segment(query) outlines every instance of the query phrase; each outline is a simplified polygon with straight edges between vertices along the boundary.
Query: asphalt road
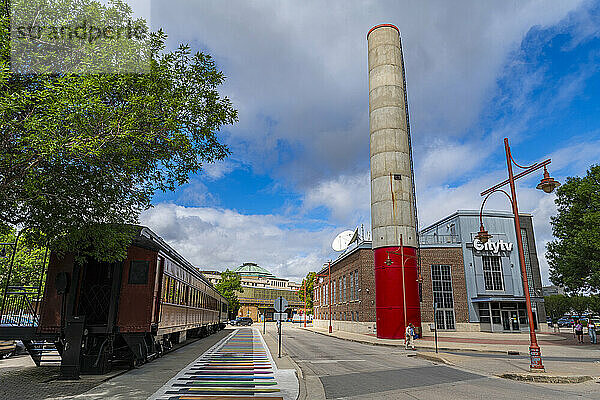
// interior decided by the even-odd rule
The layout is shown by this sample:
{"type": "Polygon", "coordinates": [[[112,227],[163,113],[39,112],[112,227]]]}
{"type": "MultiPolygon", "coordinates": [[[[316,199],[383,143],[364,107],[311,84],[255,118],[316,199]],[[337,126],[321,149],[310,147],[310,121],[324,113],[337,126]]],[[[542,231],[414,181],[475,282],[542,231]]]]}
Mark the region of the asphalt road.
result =
{"type": "MultiPolygon", "coordinates": [[[[574,385],[558,385],[523,383],[485,375],[485,371],[461,369],[438,364],[411,356],[412,352],[394,348],[362,344],[329,337],[297,328],[286,323],[283,338],[283,351],[295,361],[301,369],[305,380],[320,382],[324,390],[325,398],[330,399],[510,399],[600,399],[600,385],[592,382],[574,385]]],[[[276,340],[274,330],[268,330],[267,335],[276,340]]],[[[313,398],[310,387],[306,398],[313,398]]]]}

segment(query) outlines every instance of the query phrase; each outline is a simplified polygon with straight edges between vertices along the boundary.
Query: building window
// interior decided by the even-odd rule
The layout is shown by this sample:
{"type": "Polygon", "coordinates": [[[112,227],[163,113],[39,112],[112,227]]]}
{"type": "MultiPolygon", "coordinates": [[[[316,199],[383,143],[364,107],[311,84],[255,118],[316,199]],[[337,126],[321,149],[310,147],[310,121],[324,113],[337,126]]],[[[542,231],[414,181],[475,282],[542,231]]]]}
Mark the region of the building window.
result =
{"type": "Polygon", "coordinates": [[[358,300],[359,300],[359,280],[358,269],[356,269],[354,273],[355,281],[355,299],[358,300]]]}
{"type": "Polygon", "coordinates": [[[350,272],[349,286],[350,290],[350,301],[354,300],[354,285],[353,278],[354,280],[353,273],[354,272],[350,272]]]}
{"type": "Polygon", "coordinates": [[[347,284],[347,277],[348,276],[344,275],[343,280],[343,301],[345,302],[348,300],[347,295],[348,297],[347,284]]]}
{"type": "Polygon", "coordinates": [[[483,267],[484,273],[485,289],[489,291],[504,291],[501,263],[500,257],[496,256],[483,256],[483,267]]]}
{"type": "Polygon", "coordinates": [[[450,265],[431,265],[431,271],[433,294],[433,298],[436,311],[435,316],[436,329],[455,329],[455,324],[453,302],[452,283],[450,265]]]}
{"type": "Polygon", "coordinates": [[[342,277],[339,277],[338,284],[338,303],[341,303],[343,301],[342,298],[343,293],[342,288],[342,277]]]}
{"type": "Polygon", "coordinates": [[[332,303],[335,303],[336,301],[336,282],[335,279],[332,283],[332,294],[333,292],[332,299],[332,303]]]}

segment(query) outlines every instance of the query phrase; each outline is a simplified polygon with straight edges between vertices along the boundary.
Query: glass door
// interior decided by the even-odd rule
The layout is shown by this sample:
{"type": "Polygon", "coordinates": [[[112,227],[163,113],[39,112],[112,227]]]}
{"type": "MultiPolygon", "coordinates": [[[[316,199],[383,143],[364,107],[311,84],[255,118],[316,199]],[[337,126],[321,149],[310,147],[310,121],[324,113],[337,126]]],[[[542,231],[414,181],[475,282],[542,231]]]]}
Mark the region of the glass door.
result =
{"type": "Polygon", "coordinates": [[[516,311],[511,311],[511,318],[512,330],[517,331],[519,331],[519,323],[518,312],[516,311]]]}
{"type": "Polygon", "coordinates": [[[511,331],[510,315],[509,311],[503,310],[502,309],[501,315],[502,313],[502,318],[503,330],[507,331],[511,331]]]}

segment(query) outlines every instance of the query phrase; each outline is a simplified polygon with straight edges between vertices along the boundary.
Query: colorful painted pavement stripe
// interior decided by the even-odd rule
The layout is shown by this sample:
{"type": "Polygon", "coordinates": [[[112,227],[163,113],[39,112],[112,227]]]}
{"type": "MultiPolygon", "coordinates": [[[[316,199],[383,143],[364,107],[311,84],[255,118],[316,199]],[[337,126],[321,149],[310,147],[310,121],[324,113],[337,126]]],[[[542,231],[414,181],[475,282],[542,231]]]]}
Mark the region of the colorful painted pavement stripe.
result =
{"type": "Polygon", "coordinates": [[[221,399],[260,400],[283,400],[280,387],[274,375],[274,365],[265,347],[258,331],[252,328],[239,328],[185,368],[150,398],[158,400],[217,400],[221,399]]]}

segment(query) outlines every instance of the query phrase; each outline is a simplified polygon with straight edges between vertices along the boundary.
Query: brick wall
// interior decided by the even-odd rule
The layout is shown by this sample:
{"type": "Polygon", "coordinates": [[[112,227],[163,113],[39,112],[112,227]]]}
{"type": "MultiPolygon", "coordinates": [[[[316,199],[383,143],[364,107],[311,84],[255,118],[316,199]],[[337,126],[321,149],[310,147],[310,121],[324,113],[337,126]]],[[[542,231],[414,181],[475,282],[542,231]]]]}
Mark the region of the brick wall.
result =
{"type": "MultiPolygon", "coordinates": [[[[375,290],[374,257],[372,249],[370,248],[359,248],[354,251],[344,258],[332,264],[331,269],[331,279],[335,284],[336,291],[339,293],[339,278],[346,276],[347,288],[347,300],[340,299],[339,296],[335,296],[335,302],[331,308],[333,319],[338,320],[352,321],[352,315],[358,315],[358,322],[370,322],[375,321],[375,290]],[[354,273],[358,270],[359,291],[357,299],[350,300],[350,273],[354,273]]],[[[316,318],[328,319],[329,306],[324,304],[324,298],[320,298],[315,302],[316,318]]],[[[321,272],[323,280],[322,285],[315,285],[315,290],[319,290],[321,286],[325,287],[329,280],[326,267],[321,272]]]]}
{"type": "Polygon", "coordinates": [[[461,247],[425,247],[420,249],[421,260],[422,292],[421,313],[423,322],[433,322],[433,298],[431,274],[431,265],[435,264],[450,265],[452,284],[454,305],[455,319],[456,323],[468,323],[468,308],[463,256],[461,247]]]}

